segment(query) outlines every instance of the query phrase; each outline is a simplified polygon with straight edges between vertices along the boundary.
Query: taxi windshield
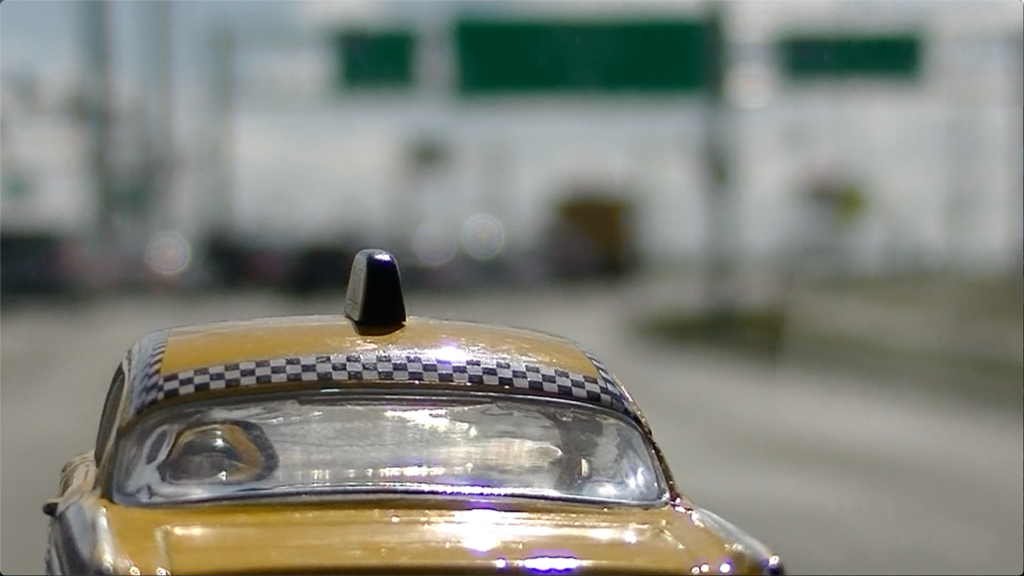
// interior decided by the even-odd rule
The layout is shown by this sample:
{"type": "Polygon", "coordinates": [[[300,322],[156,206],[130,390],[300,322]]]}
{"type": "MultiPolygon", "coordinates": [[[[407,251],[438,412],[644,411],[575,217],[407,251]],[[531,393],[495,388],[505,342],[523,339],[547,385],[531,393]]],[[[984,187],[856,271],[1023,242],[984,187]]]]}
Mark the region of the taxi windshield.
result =
{"type": "Polygon", "coordinates": [[[664,480],[642,432],[632,422],[612,412],[571,403],[512,398],[439,396],[428,397],[342,398],[318,395],[307,397],[245,399],[231,403],[182,406],[155,413],[123,437],[114,481],[114,500],[124,504],[160,504],[304,494],[414,493],[538,497],[645,504],[663,501],[667,496],[664,480]]]}

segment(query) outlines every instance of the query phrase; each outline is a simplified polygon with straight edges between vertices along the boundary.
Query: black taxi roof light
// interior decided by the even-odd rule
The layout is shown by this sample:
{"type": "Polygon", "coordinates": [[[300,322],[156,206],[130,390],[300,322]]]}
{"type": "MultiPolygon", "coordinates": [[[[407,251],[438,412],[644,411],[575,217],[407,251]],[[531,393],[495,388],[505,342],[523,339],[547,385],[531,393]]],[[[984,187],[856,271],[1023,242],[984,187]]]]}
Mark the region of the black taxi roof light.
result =
{"type": "Polygon", "coordinates": [[[393,331],[403,326],[406,320],[406,314],[397,261],[389,252],[377,249],[366,249],[359,252],[354,259],[348,284],[344,315],[352,320],[358,329],[368,329],[378,331],[393,331]]]}

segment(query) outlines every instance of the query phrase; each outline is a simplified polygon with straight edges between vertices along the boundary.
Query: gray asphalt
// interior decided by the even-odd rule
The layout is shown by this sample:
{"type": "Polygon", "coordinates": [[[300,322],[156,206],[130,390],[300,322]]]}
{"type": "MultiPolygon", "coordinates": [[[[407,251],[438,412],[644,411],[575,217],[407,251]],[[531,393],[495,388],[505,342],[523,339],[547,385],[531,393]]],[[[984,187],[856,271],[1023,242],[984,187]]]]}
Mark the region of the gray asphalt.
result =
{"type": "MultiPolygon", "coordinates": [[[[684,492],[701,505],[715,511],[776,548],[792,573],[877,574],[1021,573],[1024,563],[1024,415],[1018,402],[994,409],[920,391],[822,367],[783,361],[775,363],[696,348],[668,348],[637,339],[629,327],[631,311],[643,304],[637,291],[594,287],[545,292],[467,296],[409,295],[408,308],[414,314],[536,328],[569,336],[603,358],[641,404],[684,492]]],[[[0,332],[0,572],[40,574],[47,526],[39,505],[56,494],[60,467],[68,458],[92,445],[105,389],[120,356],[134,339],[153,328],[222,319],[297,313],[341,313],[341,298],[296,302],[268,294],[236,296],[127,296],[59,309],[40,304],[3,309],[0,332]]]]}

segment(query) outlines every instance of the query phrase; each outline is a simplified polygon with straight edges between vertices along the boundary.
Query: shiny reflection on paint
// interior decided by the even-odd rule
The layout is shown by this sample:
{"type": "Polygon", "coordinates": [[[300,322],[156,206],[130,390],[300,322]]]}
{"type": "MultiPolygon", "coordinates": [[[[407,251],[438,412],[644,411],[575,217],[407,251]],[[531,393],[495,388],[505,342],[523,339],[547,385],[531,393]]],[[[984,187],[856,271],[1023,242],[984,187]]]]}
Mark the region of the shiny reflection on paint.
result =
{"type": "Polygon", "coordinates": [[[462,538],[461,542],[466,548],[480,552],[486,552],[500,545],[501,541],[493,535],[483,534],[468,534],[462,538]]]}
{"type": "Polygon", "coordinates": [[[617,539],[621,536],[618,530],[603,528],[594,528],[588,532],[588,535],[596,539],[603,541],[607,541],[617,539]]]}
{"type": "Polygon", "coordinates": [[[693,566],[690,573],[696,575],[700,573],[700,567],[698,566],[693,566]]]}
{"type": "Polygon", "coordinates": [[[706,564],[701,564],[700,569],[701,573],[707,573],[711,570],[709,565],[705,563],[706,564]]]}
{"type": "Polygon", "coordinates": [[[507,562],[504,558],[500,558],[494,561],[494,563],[495,567],[499,569],[503,569],[507,566],[507,562]]]}
{"type": "Polygon", "coordinates": [[[447,346],[435,349],[429,352],[435,359],[455,362],[456,361],[466,361],[469,357],[465,350],[457,346],[447,346]]]}
{"type": "MultiPolygon", "coordinates": [[[[479,508],[470,510],[453,512],[451,520],[442,519],[433,523],[432,530],[446,538],[446,548],[453,543],[460,544],[470,550],[481,552],[489,551],[503,545],[517,545],[521,548],[524,539],[541,539],[559,534],[567,537],[577,535],[604,541],[617,541],[634,544],[641,539],[641,533],[648,533],[651,527],[641,524],[631,524],[629,528],[622,528],[579,526],[568,526],[556,527],[542,523],[509,521],[505,513],[489,508],[479,508]]],[[[544,558],[566,558],[563,556],[544,556],[544,558]]]]}
{"type": "Polygon", "coordinates": [[[562,572],[573,570],[580,567],[582,563],[579,559],[572,557],[541,556],[532,558],[524,559],[521,563],[522,567],[530,571],[541,573],[562,572]]]}
{"type": "Polygon", "coordinates": [[[471,522],[487,524],[497,521],[502,517],[502,512],[492,508],[481,507],[483,508],[475,508],[471,510],[464,511],[456,516],[463,522],[471,522]]]}
{"type": "MultiPolygon", "coordinates": [[[[455,538],[465,547],[478,552],[485,552],[499,546],[502,542],[500,530],[501,526],[498,522],[502,514],[496,510],[487,508],[480,508],[456,513],[457,523],[444,523],[434,527],[437,531],[455,538]]],[[[450,546],[446,542],[446,547],[450,546]]]]}
{"type": "Polygon", "coordinates": [[[166,569],[161,567],[157,567],[155,571],[156,576],[170,576],[171,573],[166,569]]]}
{"type": "Polygon", "coordinates": [[[724,574],[728,573],[731,571],[732,567],[729,563],[725,562],[727,563],[722,563],[719,568],[719,571],[724,574]]]}
{"type": "Polygon", "coordinates": [[[171,529],[175,536],[198,537],[202,537],[206,530],[200,526],[186,526],[184,527],[178,526],[171,529]]]}

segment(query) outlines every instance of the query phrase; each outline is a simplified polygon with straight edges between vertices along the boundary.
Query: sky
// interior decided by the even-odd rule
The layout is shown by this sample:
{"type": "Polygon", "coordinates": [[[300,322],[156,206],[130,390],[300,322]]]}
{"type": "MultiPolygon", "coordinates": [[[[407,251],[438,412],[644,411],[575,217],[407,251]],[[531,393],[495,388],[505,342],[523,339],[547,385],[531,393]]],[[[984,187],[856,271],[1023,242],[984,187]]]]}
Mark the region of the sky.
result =
{"type": "Polygon", "coordinates": [[[0,54],[3,73],[34,70],[44,71],[49,75],[73,70],[75,63],[74,41],[77,37],[75,26],[75,11],[71,2],[31,2],[7,0],[0,4],[0,54]]]}

